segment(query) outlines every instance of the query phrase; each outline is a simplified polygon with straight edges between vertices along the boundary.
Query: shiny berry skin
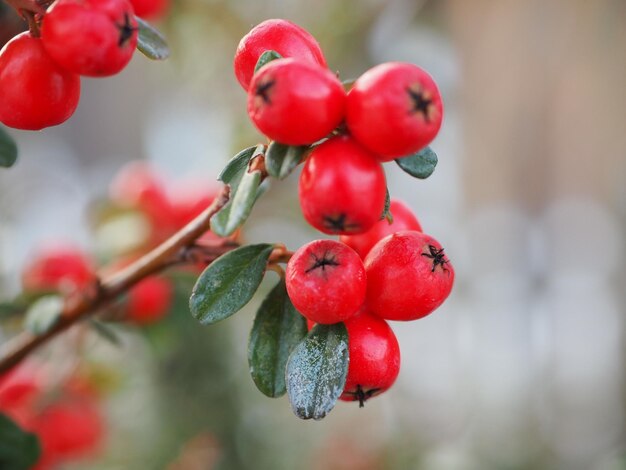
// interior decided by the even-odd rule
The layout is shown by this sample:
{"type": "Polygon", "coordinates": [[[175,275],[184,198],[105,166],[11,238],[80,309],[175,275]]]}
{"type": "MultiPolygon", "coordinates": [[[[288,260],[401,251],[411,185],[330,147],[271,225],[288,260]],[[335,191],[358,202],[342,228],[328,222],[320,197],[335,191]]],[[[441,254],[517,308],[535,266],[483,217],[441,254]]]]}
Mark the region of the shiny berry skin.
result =
{"type": "Polygon", "coordinates": [[[44,17],[41,33],[42,43],[52,59],[68,71],[85,76],[100,77],[114,75],[121,71],[130,61],[137,44],[138,28],[132,7],[128,0],[57,0],[44,17]]]}
{"type": "Polygon", "coordinates": [[[63,69],[51,59],[44,49],[40,39],[32,37],[27,31],[16,36],[0,50],[0,122],[12,128],[27,130],[38,130],[63,123],[73,114],[78,104],[80,95],[80,76],[63,69]]]}
{"type": "Polygon", "coordinates": [[[371,250],[365,260],[368,283],[367,294],[367,304],[371,311],[384,319],[406,321],[422,318],[438,308],[448,296],[452,288],[454,279],[454,270],[439,242],[430,236],[420,232],[410,231],[401,231],[387,237],[377,243],[371,250]]]}
{"type": "Polygon", "coordinates": [[[166,12],[169,6],[170,0],[130,0],[131,5],[132,4],[135,15],[145,19],[157,19],[163,16],[166,12]]]}
{"type": "Polygon", "coordinates": [[[128,291],[127,312],[128,319],[133,322],[140,325],[145,325],[155,323],[162,319],[169,311],[172,305],[173,293],[173,288],[171,283],[168,279],[160,277],[150,277],[141,281],[128,291]]]}
{"type": "Polygon", "coordinates": [[[262,67],[252,80],[248,93],[248,115],[257,128],[270,139],[289,145],[304,145],[313,143],[325,137],[337,127],[344,118],[346,95],[342,85],[332,72],[316,64],[312,64],[294,59],[277,59],[262,67]]]}
{"type": "Polygon", "coordinates": [[[443,114],[443,104],[437,86],[429,74],[413,64],[397,62],[391,62],[376,66],[358,78],[348,95],[347,114],[347,126],[354,137],[363,145],[378,155],[382,161],[388,161],[411,154],[428,145],[436,136],[441,126],[443,114]]]}
{"type": "Polygon", "coordinates": [[[269,19],[256,26],[242,38],[235,53],[234,64],[235,75],[243,88],[247,91],[253,76],[255,67],[260,56],[266,51],[272,50],[279,53],[283,58],[292,57],[302,61],[327,67],[326,61],[318,43],[310,33],[301,27],[289,21],[282,19],[269,19]]]}
{"type": "Polygon", "coordinates": [[[383,167],[371,153],[359,145],[349,136],[339,136],[330,139],[314,148],[307,160],[301,174],[299,184],[299,199],[302,212],[307,222],[317,229],[328,234],[351,234],[367,232],[379,219],[384,208],[386,192],[386,181],[383,167]]]}
{"type": "Polygon", "coordinates": [[[95,281],[95,270],[93,262],[85,253],[78,249],[70,246],[50,246],[42,249],[33,255],[32,259],[26,264],[22,273],[22,285],[24,290],[32,292],[51,291],[60,291],[65,293],[85,288],[95,281]]]}
{"type": "Polygon", "coordinates": [[[344,322],[348,333],[349,357],[349,367],[345,387],[340,399],[346,401],[359,401],[362,408],[365,401],[374,396],[381,394],[392,386],[398,376],[400,367],[400,351],[398,341],[392,330],[384,320],[363,309],[359,314],[344,322]]]}
{"type": "Polygon", "coordinates": [[[396,199],[391,199],[390,209],[394,221],[390,224],[387,219],[380,220],[370,229],[365,233],[354,235],[341,235],[340,241],[351,247],[364,259],[373,246],[380,240],[385,237],[398,231],[407,230],[422,231],[421,225],[409,207],[403,202],[396,199]]]}
{"type": "Polygon", "coordinates": [[[362,261],[354,251],[345,245],[333,240],[316,240],[305,245],[298,249],[291,258],[286,268],[286,286],[289,297],[298,311],[309,320],[323,324],[333,324],[344,320],[357,313],[365,299],[367,282],[362,261]]]}

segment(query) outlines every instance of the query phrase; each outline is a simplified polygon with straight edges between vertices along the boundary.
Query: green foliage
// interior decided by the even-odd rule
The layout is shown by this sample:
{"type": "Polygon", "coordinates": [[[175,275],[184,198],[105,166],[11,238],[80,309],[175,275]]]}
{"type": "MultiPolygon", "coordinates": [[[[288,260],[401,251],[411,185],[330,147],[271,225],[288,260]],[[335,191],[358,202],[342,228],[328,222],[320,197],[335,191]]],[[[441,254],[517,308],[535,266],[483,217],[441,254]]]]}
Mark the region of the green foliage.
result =
{"type": "Polygon", "coordinates": [[[386,218],[389,222],[390,223],[394,222],[393,221],[393,216],[390,210],[390,203],[391,205],[390,194],[388,188],[386,188],[385,202],[383,211],[380,218],[381,220],[386,218]]]}
{"type": "Polygon", "coordinates": [[[265,65],[270,62],[277,59],[282,58],[282,56],[277,52],[272,50],[268,50],[263,53],[259,58],[255,66],[254,72],[256,72],[265,65]]]}
{"type": "Polygon", "coordinates": [[[14,470],[28,470],[36,463],[40,456],[41,450],[38,438],[33,434],[26,432],[20,428],[10,419],[5,414],[0,414],[0,468],[14,470]]]}
{"type": "Polygon", "coordinates": [[[296,310],[288,296],[284,280],[281,280],[272,290],[265,299],[257,312],[249,339],[248,356],[251,375],[258,389],[267,396],[274,398],[282,396],[286,393],[285,370],[288,358],[293,349],[307,334],[307,326],[305,318],[296,310]]]}
{"type": "Polygon", "coordinates": [[[433,173],[438,162],[438,158],[434,151],[429,147],[426,147],[415,154],[395,160],[402,170],[414,177],[421,179],[426,179],[433,173]]]}
{"type": "Polygon", "coordinates": [[[276,142],[272,142],[268,147],[265,158],[265,163],[268,174],[273,177],[283,180],[295,169],[302,160],[309,146],[290,146],[276,142]]]}
{"type": "Polygon", "coordinates": [[[49,331],[59,320],[63,307],[63,298],[57,295],[47,295],[38,299],[29,307],[24,320],[24,326],[32,333],[36,335],[42,335],[49,331]]]}
{"type": "Polygon", "coordinates": [[[192,315],[204,325],[215,323],[228,317],[240,310],[253,296],[262,280],[273,245],[267,244],[257,244],[240,247],[221,256],[207,267],[199,277],[192,291],[189,304],[192,315]]]}
{"type": "Polygon", "coordinates": [[[8,168],[14,165],[16,161],[18,156],[18,152],[17,145],[15,141],[5,130],[1,125],[0,128],[0,167],[8,168]]]}
{"type": "Polygon", "coordinates": [[[298,344],[289,358],[286,371],[287,391],[293,411],[300,419],[322,419],[333,409],[344,388],[348,369],[349,358],[348,349],[348,336],[346,328],[343,322],[331,325],[317,325],[311,330],[306,338],[298,344]]]}
{"type": "Polygon", "coordinates": [[[261,192],[260,185],[262,181],[262,173],[257,170],[250,171],[249,166],[254,157],[261,155],[264,151],[264,146],[259,146],[247,148],[231,159],[218,178],[221,181],[230,186],[231,190],[229,202],[216,214],[211,218],[211,230],[219,236],[227,236],[231,234],[245,222],[261,192]]]}
{"type": "Polygon", "coordinates": [[[170,54],[170,50],[163,35],[148,23],[139,17],[136,17],[139,29],[137,49],[151,60],[163,60],[168,58],[170,54]]]}

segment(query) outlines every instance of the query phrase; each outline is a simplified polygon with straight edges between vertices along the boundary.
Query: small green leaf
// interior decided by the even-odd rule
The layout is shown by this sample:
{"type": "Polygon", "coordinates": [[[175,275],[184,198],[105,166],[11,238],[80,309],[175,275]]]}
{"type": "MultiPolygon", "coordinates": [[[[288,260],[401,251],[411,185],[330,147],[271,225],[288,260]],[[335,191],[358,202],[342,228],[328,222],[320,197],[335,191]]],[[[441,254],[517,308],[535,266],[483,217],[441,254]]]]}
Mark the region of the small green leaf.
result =
{"type": "Polygon", "coordinates": [[[234,157],[227,165],[218,178],[229,185],[231,189],[229,202],[216,214],[211,218],[211,229],[216,234],[224,237],[231,234],[245,222],[259,196],[259,187],[262,180],[261,171],[249,171],[248,166],[254,157],[263,153],[266,148],[262,145],[244,150],[234,157]]]}
{"type": "Polygon", "coordinates": [[[258,146],[251,146],[241,151],[232,158],[226,165],[218,177],[218,180],[231,185],[241,174],[247,167],[252,157],[258,150],[258,146]]]}
{"type": "Polygon", "coordinates": [[[251,375],[258,389],[267,396],[274,398],[284,395],[286,391],[285,378],[285,369],[289,355],[293,349],[307,334],[307,324],[305,318],[296,310],[287,294],[285,281],[281,280],[268,295],[261,305],[256,315],[249,339],[248,352],[248,358],[251,375]]]}
{"type": "Polygon", "coordinates": [[[343,322],[331,325],[317,325],[312,329],[307,337],[297,345],[288,360],[286,373],[287,391],[292,408],[295,414],[302,419],[322,419],[333,409],[337,400],[341,394],[345,385],[349,362],[347,330],[343,322]]]}
{"type": "Polygon", "coordinates": [[[98,335],[116,347],[120,347],[123,343],[113,328],[106,323],[95,319],[90,319],[89,324],[98,335]]]}
{"type": "Polygon", "coordinates": [[[381,215],[380,220],[387,219],[390,224],[393,223],[393,216],[390,210],[390,203],[391,205],[390,194],[388,188],[386,188],[386,191],[384,207],[383,211],[381,215]]]}
{"type": "Polygon", "coordinates": [[[426,147],[415,154],[395,160],[402,170],[414,177],[421,179],[426,179],[433,173],[438,161],[437,155],[435,153],[430,147],[426,147]]]}
{"type": "Polygon", "coordinates": [[[254,73],[255,73],[262,67],[268,63],[274,60],[282,58],[282,56],[277,52],[272,50],[268,50],[263,53],[259,58],[255,66],[254,73]]]}
{"type": "Polygon", "coordinates": [[[309,146],[290,146],[276,142],[272,142],[268,147],[265,158],[265,163],[268,174],[281,180],[285,179],[297,166],[301,161],[309,146]]]}
{"type": "Polygon", "coordinates": [[[215,323],[228,317],[240,310],[252,297],[260,284],[266,269],[268,259],[273,249],[273,245],[267,244],[257,244],[240,247],[221,256],[207,267],[200,276],[194,286],[189,302],[190,309],[193,316],[205,325],[215,323]]]}
{"type": "Polygon", "coordinates": [[[136,17],[139,29],[137,49],[150,59],[155,60],[163,60],[168,58],[170,54],[170,50],[163,35],[157,30],[143,19],[136,17]]]}
{"type": "Polygon", "coordinates": [[[2,126],[0,126],[0,167],[10,168],[16,161],[18,156],[18,152],[17,145],[14,139],[6,132],[2,126]]]}
{"type": "Polygon", "coordinates": [[[37,436],[23,430],[4,414],[0,414],[0,469],[15,470],[28,470],[38,461],[41,453],[41,448],[37,436]]]}
{"type": "Polygon", "coordinates": [[[26,314],[24,321],[25,328],[35,335],[42,335],[49,331],[57,322],[60,318],[64,303],[62,297],[55,295],[48,295],[40,298],[31,305],[26,314]]]}

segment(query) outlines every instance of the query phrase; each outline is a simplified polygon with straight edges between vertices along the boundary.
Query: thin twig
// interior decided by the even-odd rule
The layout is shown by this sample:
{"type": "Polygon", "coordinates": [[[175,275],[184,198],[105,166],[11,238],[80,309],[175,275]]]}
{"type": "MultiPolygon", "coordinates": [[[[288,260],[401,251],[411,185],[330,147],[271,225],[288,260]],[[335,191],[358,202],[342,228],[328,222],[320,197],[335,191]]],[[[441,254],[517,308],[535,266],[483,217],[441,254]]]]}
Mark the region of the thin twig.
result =
{"type": "MultiPolygon", "coordinates": [[[[45,333],[40,335],[24,332],[5,344],[0,355],[0,374],[12,369],[31,353],[49,340],[83,319],[93,314],[143,279],[175,264],[186,261],[187,252],[195,243],[197,239],[210,229],[210,218],[228,202],[231,189],[226,185],[210,206],[186,226],[148,253],[123,269],[98,282],[90,289],[72,295],[66,299],[63,310],[57,323],[45,333]]],[[[225,252],[238,246],[231,240],[225,239],[222,247],[214,252],[212,259],[203,260],[210,262],[225,252]]]]}

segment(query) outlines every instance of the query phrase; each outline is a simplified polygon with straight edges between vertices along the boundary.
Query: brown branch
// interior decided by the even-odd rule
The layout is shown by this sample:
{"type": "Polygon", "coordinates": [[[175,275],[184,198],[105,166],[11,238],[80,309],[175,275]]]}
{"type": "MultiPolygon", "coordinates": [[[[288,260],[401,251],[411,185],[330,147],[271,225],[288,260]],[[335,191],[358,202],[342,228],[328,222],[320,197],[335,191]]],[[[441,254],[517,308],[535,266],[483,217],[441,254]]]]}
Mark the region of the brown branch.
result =
{"type": "MultiPolygon", "coordinates": [[[[220,245],[212,247],[195,245],[195,241],[210,229],[210,219],[216,213],[229,201],[230,188],[226,185],[210,206],[196,218],[170,238],[127,267],[105,278],[90,289],[70,296],[66,299],[62,313],[56,324],[45,333],[40,335],[24,332],[8,342],[3,348],[0,357],[0,375],[17,365],[32,352],[51,339],[78,322],[102,308],[143,279],[175,264],[191,261],[190,252],[196,251],[203,252],[205,256],[201,261],[210,262],[238,245],[229,239],[225,239],[220,245]]],[[[284,250],[281,246],[280,258],[284,259],[284,250]]]]}

